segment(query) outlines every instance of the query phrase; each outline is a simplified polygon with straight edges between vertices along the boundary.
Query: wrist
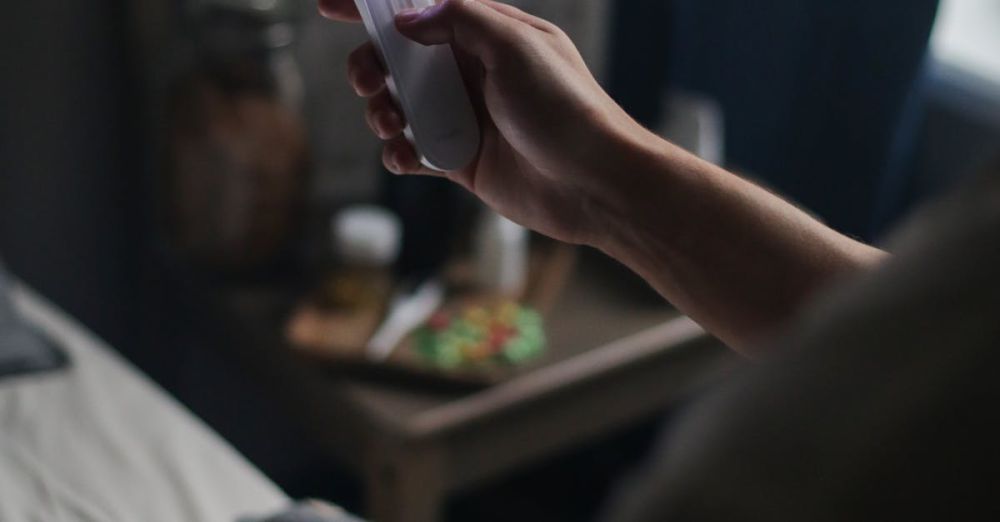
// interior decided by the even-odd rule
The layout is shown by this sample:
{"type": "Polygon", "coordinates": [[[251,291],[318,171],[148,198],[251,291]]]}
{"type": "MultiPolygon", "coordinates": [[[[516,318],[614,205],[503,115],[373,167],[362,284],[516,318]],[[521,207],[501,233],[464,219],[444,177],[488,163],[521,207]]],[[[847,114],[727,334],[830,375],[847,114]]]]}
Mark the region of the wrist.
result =
{"type": "Polygon", "coordinates": [[[587,244],[618,258],[623,251],[635,249],[633,245],[648,245],[653,238],[663,233],[663,214],[667,209],[674,174],[671,165],[671,149],[673,145],[631,121],[631,128],[613,133],[605,148],[609,159],[605,164],[605,171],[599,172],[597,177],[601,182],[594,192],[597,196],[593,198],[593,234],[587,244]]]}

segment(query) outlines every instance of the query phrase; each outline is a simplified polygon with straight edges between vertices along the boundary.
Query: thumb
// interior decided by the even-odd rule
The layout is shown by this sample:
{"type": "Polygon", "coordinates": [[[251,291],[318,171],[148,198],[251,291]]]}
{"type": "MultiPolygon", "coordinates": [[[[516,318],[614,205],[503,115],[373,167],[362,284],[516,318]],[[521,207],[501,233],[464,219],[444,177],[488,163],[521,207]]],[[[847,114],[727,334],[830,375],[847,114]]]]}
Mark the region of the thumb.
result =
{"type": "Polygon", "coordinates": [[[477,0],[445,0],[438,4],[422,10],[405,11],[398,14],[395,20],[397,29],[406,37],[424,45],[451,44],[458,49],[480,59],[487,68],[494,62],[497,55],[510,47],[519,31],[515,20],[477,0]]]}

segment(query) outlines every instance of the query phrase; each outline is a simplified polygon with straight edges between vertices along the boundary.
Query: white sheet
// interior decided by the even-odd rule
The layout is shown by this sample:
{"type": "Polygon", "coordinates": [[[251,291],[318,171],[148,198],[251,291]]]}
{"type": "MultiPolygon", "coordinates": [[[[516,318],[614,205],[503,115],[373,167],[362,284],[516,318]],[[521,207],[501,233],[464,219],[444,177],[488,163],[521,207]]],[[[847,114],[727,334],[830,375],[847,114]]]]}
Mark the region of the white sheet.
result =
{"type": "Polygon", "coordinates": [[[14,302],[27,320],[41,328],[66,349],[72,361],[70,369],[46,375],[10,378],[0,381],[0,522],[44,521],[213,522],[231,521],[242,515],[271,513],[288,505],[287,497],[214,433],[82,327],[25,288],[14,291],[14,302]]]}

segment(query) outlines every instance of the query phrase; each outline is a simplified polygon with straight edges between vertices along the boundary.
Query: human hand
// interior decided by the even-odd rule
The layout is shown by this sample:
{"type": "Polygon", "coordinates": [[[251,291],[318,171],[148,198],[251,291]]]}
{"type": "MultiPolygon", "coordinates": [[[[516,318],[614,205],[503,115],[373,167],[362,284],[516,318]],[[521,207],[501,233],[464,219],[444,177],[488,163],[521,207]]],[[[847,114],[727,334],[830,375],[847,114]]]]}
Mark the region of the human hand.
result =
{"type": "MultiPolygon", "coordinates": [[[[457,172],[437,173],[421,168],[415,151],[402,135],[405,122],[385,87],[385,74],[371,43],[358,48],[349,61],[349,75],[356,92],[368,99],[368,123],[384,141],[384,164],[393,172],[443,175],[463,185],[500,213],[525,226],[564,241],[597,247],[636,271],[675,306],[731,346],[751,348],[786,325],[804,303],[837,278],[877,266],[886,254],[837,233],[774,194],[676,147],[638,125],[600,88],[570,39],[555,26],[508,5],[490,0],[445,0],[426,11],[397,15],[396,26],[402,34],[424,45],[452,44],[479,115],[483,138],[478,157],[469,167],[457,172]]],[[[323,14],[335,20],[358,21],[354,0],[319,0],[323,14]]]]}
{"type": "MultiPolygon", "coordinates": [[[[423,168],[414,149],[403,134],[405,120],[386,87],[384,71],[374,46],[368,42],[353,52],[349,61],[349,78],[356,92],[368,100],[366,118],[371,128],[384,141],[383,162],[391,172],[443,175],[465,187],[501,214],[525,226],[569,243],[595,244],[606,225],[605,211],[614,199],[612,186],[636,155],[638,143],[649,139],[649,134],[636,123],[601,89],[571,40],[558,27],[506,4],[489,0],[447,0],[422,12],[401,13],[396,20],[399,32],[423,45],[451,44],[458,58],[482,126],[482,144],[476,160],[461,171],[442,173],[423,168]]],[[[355,22],[360,20],[353,0],[320,0],[320,11],[330,19],[355,22]]]]}

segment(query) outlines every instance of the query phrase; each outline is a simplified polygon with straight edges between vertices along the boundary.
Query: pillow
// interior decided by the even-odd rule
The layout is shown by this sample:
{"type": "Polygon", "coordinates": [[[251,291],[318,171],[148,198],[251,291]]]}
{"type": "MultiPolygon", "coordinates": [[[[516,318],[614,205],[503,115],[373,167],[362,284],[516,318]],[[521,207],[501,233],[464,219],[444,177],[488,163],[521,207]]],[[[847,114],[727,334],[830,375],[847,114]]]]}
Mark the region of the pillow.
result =
{"type": "Polygon", "coordinates": [[[0,380],[10,376],[47,371],[63,367],[68,360],[64,352],[48,339],[22,320],[13,302],[11,295],[13,285],[0,262],[0,380]]]}

